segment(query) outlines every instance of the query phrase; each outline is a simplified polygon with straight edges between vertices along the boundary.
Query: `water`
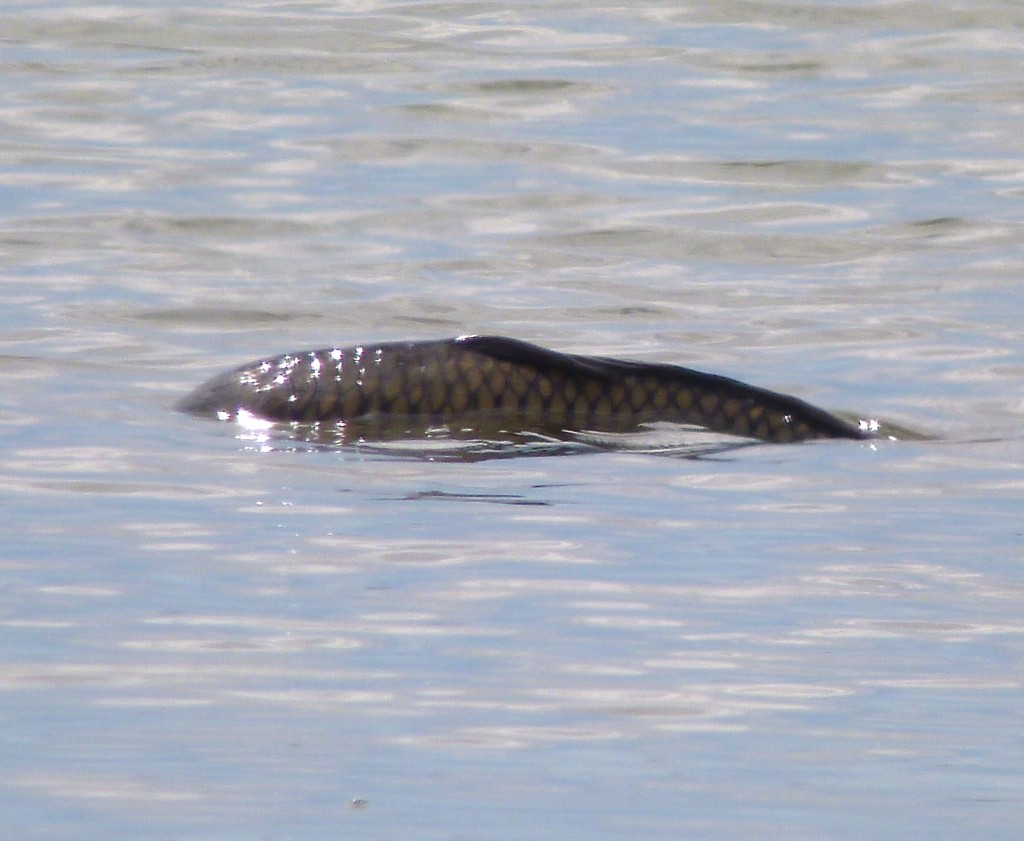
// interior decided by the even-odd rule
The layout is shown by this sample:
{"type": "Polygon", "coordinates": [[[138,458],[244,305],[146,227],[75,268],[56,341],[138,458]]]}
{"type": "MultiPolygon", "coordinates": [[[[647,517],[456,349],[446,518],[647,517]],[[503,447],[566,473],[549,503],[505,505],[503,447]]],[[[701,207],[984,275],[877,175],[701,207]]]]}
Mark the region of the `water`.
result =
{"type": "Polygon", "coordinates": [[[725,3],[704,7],[447,4],[9,5],[0,13],[0,531],[0,812],[10,838],[769,838],[1017,838],[1024,823],[1022,741],[1022,355],[1021,12],[1015,4],[725,3]],[[210,373],[268,352],[469,332],[510,334],[562,350],[686,363],[934,434],[935,441],[758,446],[695,461],[624,452],[460,462],[358,449],[314,450],[172,413],[173,402],[210,373]]]}

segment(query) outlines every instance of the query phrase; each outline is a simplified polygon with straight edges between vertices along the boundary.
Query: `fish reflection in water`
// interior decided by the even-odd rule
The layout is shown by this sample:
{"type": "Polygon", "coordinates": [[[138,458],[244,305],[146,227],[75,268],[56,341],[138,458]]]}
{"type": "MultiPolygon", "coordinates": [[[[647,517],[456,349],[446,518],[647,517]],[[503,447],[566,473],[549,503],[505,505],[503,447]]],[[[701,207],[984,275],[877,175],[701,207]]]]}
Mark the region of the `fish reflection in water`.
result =
{"type": "Polygon", "coordinates": [[[213,377],[183,399],[177,408],[188,413],[224,419],[255,418],[306,426],[338,443],[407,439],[440,428],[455,438],[506,439],[510,435],[537,435],[556,441],[581,432],[628,433],[661,421],[747,439],[781,443],[830,438],[863,439],[875,436],[867,422],[856,425],[792,396],[749,385],[733,379],[673,365],[561,353],[507,337],[467,336],[453,339],[337,347],[264,358],[213,377]]]}

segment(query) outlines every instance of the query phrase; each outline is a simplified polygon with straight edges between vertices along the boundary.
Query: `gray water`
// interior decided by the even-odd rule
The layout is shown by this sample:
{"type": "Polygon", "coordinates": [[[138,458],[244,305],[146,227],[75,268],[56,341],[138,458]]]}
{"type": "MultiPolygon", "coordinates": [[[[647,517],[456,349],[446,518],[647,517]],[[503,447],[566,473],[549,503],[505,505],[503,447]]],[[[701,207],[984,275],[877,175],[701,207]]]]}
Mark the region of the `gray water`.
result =
{"type": "Polygon", "coordinates": [[[1019,838],[1024,824],[1024,434],[1024,81],[1024,8],[1013,2],[533,4],[9,4],[0,11],[0,808],[4,838],[65,839],[742,839],[1019,838]],[[478,461],[436,458],[429,449],[315,448],[173,413],[173,402],[209,374],[268,352],[474,332],[509,334],[562,350],[689,364],[929,433],[934,440],[752,447],[697,460],[624,451],[478,461]]]}

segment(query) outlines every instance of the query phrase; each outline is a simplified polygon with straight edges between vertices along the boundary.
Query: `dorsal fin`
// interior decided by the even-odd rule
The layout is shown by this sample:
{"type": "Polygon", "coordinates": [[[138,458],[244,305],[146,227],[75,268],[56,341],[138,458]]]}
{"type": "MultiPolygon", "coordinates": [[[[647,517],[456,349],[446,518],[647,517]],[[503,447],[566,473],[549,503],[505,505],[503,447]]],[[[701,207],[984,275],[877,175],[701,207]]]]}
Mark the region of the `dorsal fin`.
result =
{"type": "Polygon", "coordinates": [[[605,357],[587,356],[556,352],[521,340],[498,336],[473,335],[460,337],[453,340],[462,346],[492,358],[516,364],[521,364],[542,369],[552,369],[575,375],[585,375],[606,381],[615,381],[629,375],[659,374],[690,382],[695,385],[714,386],[728,385],[746,389],[759,393],[775,395],[775,393],[748,385],[732,378],[700,371],[673,364],[644,362],[605,357]]]}
{"type": "Polygon", "coordinates": [[[614,366],[606,365],[605,360],[592,357],[585,357],[557,352],[520,340],[500,336],[472,335],[460,337],[454,340],[460,346],[497,360],[528,366],[543,370],[556,370],[576,376],[584,375],[603,380],[615,380],[622,374],[614,366]]]}
{"type": "Polygon", "coordinates": [[[548,370],[558,370],[573,376],[587,376],[607,382],[619,381],[628,376],[657,376],[694,388],[704,389],[734,398],[752,400],[781,413],[794,415],[834,436],[853,438],[872,437],[848,422],[796,397],[756,386],[728,377],[671,364],[642,362],[603,357],[581,356],[556,352],[519,340],[493,336],[468,336],[454,340],[475,351],[496,359],[548,370]]]}

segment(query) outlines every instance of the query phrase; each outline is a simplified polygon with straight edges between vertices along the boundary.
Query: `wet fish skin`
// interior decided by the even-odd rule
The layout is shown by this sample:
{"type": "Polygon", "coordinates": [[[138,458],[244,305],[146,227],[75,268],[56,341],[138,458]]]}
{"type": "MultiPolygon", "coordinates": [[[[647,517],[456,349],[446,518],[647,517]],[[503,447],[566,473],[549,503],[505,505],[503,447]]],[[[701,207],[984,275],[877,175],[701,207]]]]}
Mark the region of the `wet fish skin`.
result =
{"type": "Polygon", "coordinates": [[[559,353],[515,339],[492,336],[470,336],[436,341],[400,342],[323,349],[262,359],[213,377],[180,402],[179,410],[200,415],[230,417],[243,410],[267,420],[309,423],[358,421],[363,424],[405,418],[434,423],[509,430],[562,431],[566,430],[629,431],[647,422],[664,421],[694,425],[716,432],[774,442],[792,442],[818,438],[867,438],[872,436],[844,420],[799,399],[723,377],[673,365],[559,353]]]}

